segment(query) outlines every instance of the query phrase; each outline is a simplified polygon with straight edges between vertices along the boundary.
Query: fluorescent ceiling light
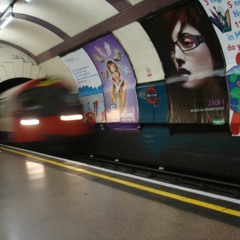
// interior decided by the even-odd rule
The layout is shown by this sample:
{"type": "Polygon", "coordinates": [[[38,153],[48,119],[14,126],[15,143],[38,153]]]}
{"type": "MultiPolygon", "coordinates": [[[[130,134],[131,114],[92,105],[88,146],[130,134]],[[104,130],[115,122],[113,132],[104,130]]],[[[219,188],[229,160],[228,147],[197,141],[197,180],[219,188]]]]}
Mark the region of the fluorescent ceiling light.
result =
{"type": "Polygon", "coordinates": [[[10,7],[4,14],[1,18],[0,21],[0,29],[3,29],[4,28],[12,21],[13,17],[12,7],[10,7]]]}
{"type": "Polygon", "coordinates": [[[10,16],[6,18],[4,22],[0,25],[0,28],[3,29],[12,21],[13,17],[11,14],[10,16]]]}
{"type": "Polygon", "coordinates": [[[1,1],[0,8],[0,10],[1,14],[5,12],[9,7],[9,3],[5,1],[6,2],[2,3],[4,1],[1,1]]]}

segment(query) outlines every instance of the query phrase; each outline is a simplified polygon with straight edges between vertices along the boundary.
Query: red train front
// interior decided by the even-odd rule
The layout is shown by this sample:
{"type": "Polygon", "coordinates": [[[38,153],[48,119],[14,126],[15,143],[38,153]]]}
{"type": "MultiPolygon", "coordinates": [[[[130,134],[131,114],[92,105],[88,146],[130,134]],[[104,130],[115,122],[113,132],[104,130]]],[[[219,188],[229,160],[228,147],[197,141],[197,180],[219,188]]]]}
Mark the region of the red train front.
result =
{"type": "Polygon", "coordinates": [[[74,137],[84,135],[89,133],[89,126],[85,123],[83,118],[82,109],[77,96],[70,93],[67,87],[62,83],[56,80],[44,79],[46,80],[33,80],[23,85],[17,89],[12,100],[12,107],[13,121],[12,125],[13,129],[10,136],[10,142],[23,143],[40,141],[44,141],[55,137],[74,137]]]}

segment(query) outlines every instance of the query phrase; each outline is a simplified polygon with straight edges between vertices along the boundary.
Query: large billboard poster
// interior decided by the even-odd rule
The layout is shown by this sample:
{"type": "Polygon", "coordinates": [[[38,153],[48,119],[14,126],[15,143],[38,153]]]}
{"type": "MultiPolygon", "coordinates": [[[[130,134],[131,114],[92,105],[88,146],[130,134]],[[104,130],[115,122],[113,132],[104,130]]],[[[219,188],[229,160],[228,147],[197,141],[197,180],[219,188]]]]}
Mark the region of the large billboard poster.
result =
{"type": "Polygon", "coordinates": [[[227,81],[225,74],[225,60],[216,34],[212,25],[204,9],[198,1],[189,1],[189,2],[155,15],[143,21],[142,24],[156,48],[163,64],[169,101],[169,121],[173,132],[176,130],[187,131],[208,130],[229,131],[229,111],[227,81]]]}
{"type": "Polygon", "coordinates": [[[87,54],[82,48],[78,50],[70,53],[61,58],[67,66],[71,72],[76,82],[78,88],[80,101],[83,106],[83,110],[86,121],[92,124],[105,122],[105,111],[103,93],[103,88],[102,83],[97,70],[94,64],[87,54]]]}
{"type": "Polygon", "coordinates": [[[106,123],[109,128],[114,129],[136,129],[138,124],[139,113],[138,108],[138,104],[136,90],[136,79],[132,68],[127,56],[119,43],[112,33],[106,36],[96,40],[84,46],[83,47],[94,63],[97,69],[102,80],[106,114],[106,123]]]}
{"type": "Polygon", "coordinates": [[[214,1],[212,0],[200,0],[201,3],[208,15],[210,20],[212,23],[218,36],[225,56],[227,67],[227,76],[228,84],[230,99],[230,127],[231,131],[234,136],[240,136],[240,76],[240,9],[240,1],[232,0],[225,1],[223,0],[214,1]]]}

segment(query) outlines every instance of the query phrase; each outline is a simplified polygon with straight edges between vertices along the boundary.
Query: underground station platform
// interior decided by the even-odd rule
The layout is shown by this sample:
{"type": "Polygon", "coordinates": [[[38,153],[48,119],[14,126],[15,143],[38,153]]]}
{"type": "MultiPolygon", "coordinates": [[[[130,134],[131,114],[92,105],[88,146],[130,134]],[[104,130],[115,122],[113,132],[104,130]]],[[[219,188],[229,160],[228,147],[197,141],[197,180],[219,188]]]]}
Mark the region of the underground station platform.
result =
{"type": "Polygon", "coordinates": [[[238,240],[240,233],[240,197],[228,197],[210,193],[150,179],[143,177],[94,166],[83,163],[25,150],[4,145],[0,145],[0,239],[5,240],[94,240],[98,239],[109,240],[135,239],[140,240],[177,240],[238,240]]]}

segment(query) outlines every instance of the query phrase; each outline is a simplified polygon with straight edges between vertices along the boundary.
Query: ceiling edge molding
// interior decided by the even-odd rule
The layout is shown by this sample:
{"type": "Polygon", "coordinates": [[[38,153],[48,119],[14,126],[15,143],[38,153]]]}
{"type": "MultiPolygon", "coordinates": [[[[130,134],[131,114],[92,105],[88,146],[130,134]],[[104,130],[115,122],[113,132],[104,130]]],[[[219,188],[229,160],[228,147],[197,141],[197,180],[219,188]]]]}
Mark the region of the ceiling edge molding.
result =
{"type": "Polygon", "coordinates": [[[63,31],[52,24],[39,18],[30,15],[18,13],[14,12],[14,18],[25,20],[39,25],[47,29],[52,32],[56,35],[64,40],[70,38],[70,36],[68,35],[63,31]]]}
{"type": "Polygon", "coordinates": [[[66,53],[75,48],[80,48],[84,44],[99,37],[107,34],[124,26],[140,19],[150,14],[178,3],[181,1],[179,0],[147,0],[139,3],[102,22],[79,34],[66,40],[62,43],[42,53],[37,56],[38,62],[41,63],[46,61],[59,55],[62,55],[66,53]]]}
{"type": "Polygon", "coordinates": [[[132,6],[128,1],[124,0],[105,0],[110,4],[116,9],[120,12],[124,11],[132,6]]]}
{"type": "Polygon", "coordinates": [[[24,48],[21,47],[12,43],[6,41],[0,40],[0,43],[10,46],[17,49],[22,52],[29,56],[31,58],[37,63],[38,63],[38,58],[30,52],[24,48]]]}

